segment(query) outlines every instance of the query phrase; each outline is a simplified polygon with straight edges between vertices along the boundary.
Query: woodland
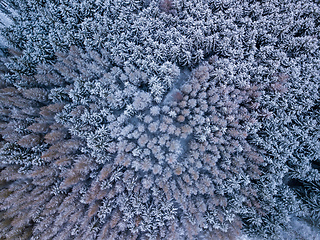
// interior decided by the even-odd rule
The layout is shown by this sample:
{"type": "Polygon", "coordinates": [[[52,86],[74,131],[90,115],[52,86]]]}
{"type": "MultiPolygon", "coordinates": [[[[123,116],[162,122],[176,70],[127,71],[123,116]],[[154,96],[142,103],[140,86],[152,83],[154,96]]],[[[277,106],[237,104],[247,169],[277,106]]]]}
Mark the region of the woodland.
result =
{"type": "Polygon", "coordinates": [[[0,0],[0,240],[95,240],[142,240],[147,239],[180,240],[230,240],[234,239],[315,240],[320,239],[320,0],[0,0]]]}

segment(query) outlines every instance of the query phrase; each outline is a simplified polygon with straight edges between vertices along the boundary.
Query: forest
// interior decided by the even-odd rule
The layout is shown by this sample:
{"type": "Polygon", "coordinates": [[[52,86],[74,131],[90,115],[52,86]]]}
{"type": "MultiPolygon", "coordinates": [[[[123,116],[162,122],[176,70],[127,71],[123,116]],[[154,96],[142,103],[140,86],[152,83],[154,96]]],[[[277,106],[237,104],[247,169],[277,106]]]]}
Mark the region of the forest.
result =
{"type": "Polygon", "coordinates": [[[316,240],[320,239],[320,0],[0,0],[0,240],[221,240],[316,240]]]}

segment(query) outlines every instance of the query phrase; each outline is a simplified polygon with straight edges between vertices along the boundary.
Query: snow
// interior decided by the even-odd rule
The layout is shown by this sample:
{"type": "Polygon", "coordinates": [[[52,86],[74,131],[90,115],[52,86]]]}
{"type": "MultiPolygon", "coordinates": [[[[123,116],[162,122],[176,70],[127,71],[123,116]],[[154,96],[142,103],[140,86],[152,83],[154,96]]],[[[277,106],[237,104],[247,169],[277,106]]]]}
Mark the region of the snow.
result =
{"type": "MultiPolygon", "coordinates": [[[[4,13],[0,11],[0,28],[4,26],[8,26],[12,24],[12,20],[4,13]]],[[[0,35],[0,47],[3,47],[8,45],[8,43],[3,36],[0,35]]]]}

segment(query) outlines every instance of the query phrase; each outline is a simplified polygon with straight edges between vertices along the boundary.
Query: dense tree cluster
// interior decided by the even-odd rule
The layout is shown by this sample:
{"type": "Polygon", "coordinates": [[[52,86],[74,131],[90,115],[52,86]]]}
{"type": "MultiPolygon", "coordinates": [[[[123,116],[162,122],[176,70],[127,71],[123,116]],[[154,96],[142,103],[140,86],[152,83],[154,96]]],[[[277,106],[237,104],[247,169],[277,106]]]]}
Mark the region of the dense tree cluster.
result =
{"type": "Polygon", "coordinates": [[[319,232],[320,208],[320,114],[319,110],[320,58],[320,8],[318,1],[277,0],[265,1],[201,0],[81,0],[67,1],[45,0],[7,1],[0,4],[0,10],[12,20],[12,24],[1,29],[9,44],[6,48],[1,48],[0,71],[0,239],[235,239],[243,233],[262,239],[283,239],[286,232],[303,220],[319,232]]]}

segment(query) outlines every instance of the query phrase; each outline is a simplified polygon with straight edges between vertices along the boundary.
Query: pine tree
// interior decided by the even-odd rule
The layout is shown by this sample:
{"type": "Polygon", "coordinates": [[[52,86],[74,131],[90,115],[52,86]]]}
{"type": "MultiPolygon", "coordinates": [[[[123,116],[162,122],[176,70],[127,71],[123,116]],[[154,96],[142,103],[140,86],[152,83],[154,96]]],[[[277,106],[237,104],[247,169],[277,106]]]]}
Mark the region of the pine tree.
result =
{"type": "Polygon", "coordinates": [[[219,239],[234,239],[243,232],[255,238],[285,239],[297,222],[309,224],[318,232],[319,226],[319,66],[319,7],[316,1],[223,1],[201,0],[69,1],[8,0],[0,2],[0,10],[13,22],[0,28],[9,48],[1,46],[0,63],[0,231],[5,239],[219,239]]]}

